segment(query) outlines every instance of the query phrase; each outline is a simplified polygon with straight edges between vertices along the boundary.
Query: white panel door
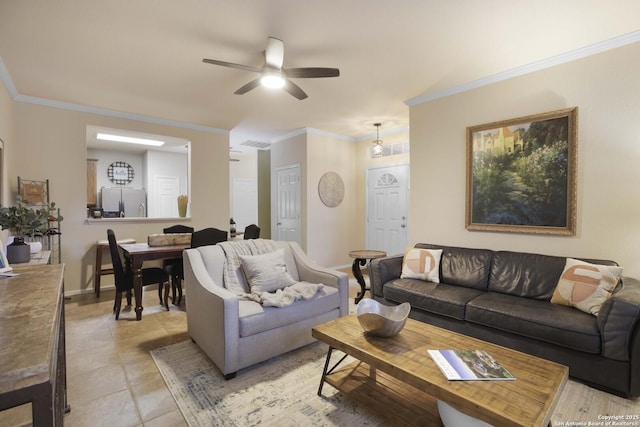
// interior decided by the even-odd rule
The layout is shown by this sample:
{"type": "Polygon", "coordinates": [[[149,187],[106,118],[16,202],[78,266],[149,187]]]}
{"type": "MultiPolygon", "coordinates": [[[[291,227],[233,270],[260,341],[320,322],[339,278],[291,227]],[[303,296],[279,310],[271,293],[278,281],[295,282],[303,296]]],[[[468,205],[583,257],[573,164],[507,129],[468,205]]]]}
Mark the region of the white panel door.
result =
{"type": "Polygon", "coordinates": [[[295,241],[301,244],[301,220],[300,216],[301,208],[301,201],[300,196],[301,192],[300,173],[300,165],[276,169],[277,191],[277,197],[276,240],[287,241],[295,241]]]}
{"type": "Polygon", "coordinates": [[[408,216],[408,179],[409,165],[404,165],[367,169],[367,240],[366,245],[368,249],[385,251],[389,255],[402,254],[407,244],[408,216]]]}
{"type": "Polygon", "coordinates": [[[245,227],[251,224],[257,224],[258,210],[257,181],[245,179],[234,179],[232,185],[233,197],[232,216],[236,224],[237,232],[244,231],[245,227]]]}
{"type": "Polygon", "coordinates": [[[179,177],[161,176],[155,176],[153,188],[155,195],[153,199],[154,203],[149,208],[149,217],[178,217],[177,198],[179,195],[179,177]]]}

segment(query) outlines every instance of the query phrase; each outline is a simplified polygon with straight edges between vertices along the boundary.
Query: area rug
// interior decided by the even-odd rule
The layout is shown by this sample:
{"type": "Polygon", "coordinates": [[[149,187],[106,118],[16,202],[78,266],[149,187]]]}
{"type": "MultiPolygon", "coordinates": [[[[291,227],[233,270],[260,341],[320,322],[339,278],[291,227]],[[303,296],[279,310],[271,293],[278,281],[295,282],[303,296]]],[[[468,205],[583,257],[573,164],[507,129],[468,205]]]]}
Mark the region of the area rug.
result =
{"type": "Polygon", "coordinates": [[[323,387],[323,397],[316,396],[327,349],[325,344],[318,342],[254,366],[240,370],[234,379],[225,381],[221,373],[198,347],[189,340],[151,351],[154,360],[169,389],[189,426],[253,426],[257,425],[292,426],[381,426],[385,425],[377,416],[363,407],[349,401],[329,385],[323,387]]]}
{"type": "MultiPolygon", "coordinates": [[[[190,427],[219,425],[232,426],[275,425],[280,426],[381,426],[389,424],[367,408],[344,397],[330,385],[324,385],[322,397],[316,395],[328,345],[318,342],[240,371],[235,379],[227,381],[203,352],[191,340],[150,351],[156,364],[184,417],[190,427]]],[[[640,399],[628,400],[598,391],[570,379],[552,416],[552,426],[585,425],[589,422],[606,424],[607,417],[620,417],[618,421],[630,421],[632,426],[640,426],[640,420],[634,419],[640,412],[640,399]]]]}

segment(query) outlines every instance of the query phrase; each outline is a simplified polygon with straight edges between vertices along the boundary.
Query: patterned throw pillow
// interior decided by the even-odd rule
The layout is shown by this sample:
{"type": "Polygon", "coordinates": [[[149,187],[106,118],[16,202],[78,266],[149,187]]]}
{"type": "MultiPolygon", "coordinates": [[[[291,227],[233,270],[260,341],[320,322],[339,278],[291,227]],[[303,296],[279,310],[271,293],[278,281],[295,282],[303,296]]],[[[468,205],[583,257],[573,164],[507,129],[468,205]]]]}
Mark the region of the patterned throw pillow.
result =
{"type": "Polygon", "coordinates": [[[442,253],[442,249],[435,250],[431,249],[421,249],[408,247],[405,251],[402,268],[401,278],[409,278],[414,279],[427,280],[435,283],[439,283],[439,272],[440,260],[442,253]]]}
{"type": "Polygon", "coordinates": [[[617,266],[609,266],[593,264],[570,258],[567,258],[564,270],[560,278],[551,300],[554,303],[574,307],[580,310],[597,316],[602,305],[611,295],[619,280],[624,268],[617,266]]]}

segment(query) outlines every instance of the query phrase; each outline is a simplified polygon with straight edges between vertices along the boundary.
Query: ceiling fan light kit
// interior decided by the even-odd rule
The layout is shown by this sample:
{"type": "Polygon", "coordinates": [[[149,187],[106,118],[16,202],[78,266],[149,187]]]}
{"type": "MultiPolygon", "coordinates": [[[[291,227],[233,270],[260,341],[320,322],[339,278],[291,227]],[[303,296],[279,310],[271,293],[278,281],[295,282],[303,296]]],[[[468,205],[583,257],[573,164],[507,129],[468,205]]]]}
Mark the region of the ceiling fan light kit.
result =
{"type": "Polygon", "coordinates": [[[260,79],[260,83],[264,86],[271,89],[279,89],[284,87],[286,82],[284,77],[282,76],[282,72],[276,71],[265,71],[260,79]]]}
{"type": "Polygon", "coordinates": [[[339,69],[335,68],[316,67],[294,68],[289,69],[283,68],[284,56],[284,45],[282,40],[273,37],[269,37],[265,51],[265,63],[261,68],[211,59],[202,59],[205,63],[238,69],[261,74],[260,78],[251,81],[234,92],[236,94],[241,95],[255,88],[259,85],[274,89],[283,89],[288,93],[300,100],[307,98],[307,94],[298,86],[289,79],[294,78],[315,78],[338,77],[340,74],[339,69]]]}

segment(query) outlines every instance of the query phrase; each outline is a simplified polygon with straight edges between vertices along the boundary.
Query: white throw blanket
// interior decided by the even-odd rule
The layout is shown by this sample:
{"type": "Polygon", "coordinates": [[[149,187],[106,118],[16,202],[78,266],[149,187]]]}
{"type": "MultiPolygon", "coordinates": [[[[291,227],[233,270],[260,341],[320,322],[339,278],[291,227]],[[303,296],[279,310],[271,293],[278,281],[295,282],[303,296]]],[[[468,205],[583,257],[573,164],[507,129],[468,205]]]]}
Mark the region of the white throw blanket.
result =
{"type": "Polygon", "coordinates": [[[324,285],[305,282],[299,282],[272,293],[251,293],[242,269],[240,255],[259,255],[272,252],[277,248],[271,239],[249,239],[248,240],[220,242],[218,244],[225,253],[226,259],[223,269],[223,278],[225,288],[236,294],[240,298],[257,302],[265,306],[284,307],[293,304],[296,300],[313,298],[324,285]]]}
{"type": "Polygon", "coordinates": [[[283,289],[280,289],[273,293],[269,293],[265,292],[260,294],[260,303],[264,306],[283,307],[291,305],[297,300],[305,300],[313,298],[323,287],[325,285],[319,284],[314,284],[307,282],[296,282],[296,283],[283,289]]]}

